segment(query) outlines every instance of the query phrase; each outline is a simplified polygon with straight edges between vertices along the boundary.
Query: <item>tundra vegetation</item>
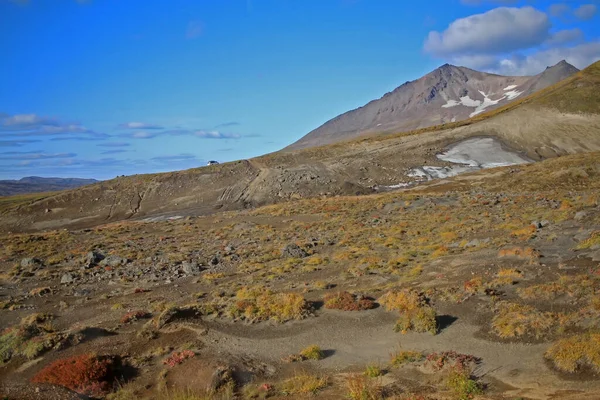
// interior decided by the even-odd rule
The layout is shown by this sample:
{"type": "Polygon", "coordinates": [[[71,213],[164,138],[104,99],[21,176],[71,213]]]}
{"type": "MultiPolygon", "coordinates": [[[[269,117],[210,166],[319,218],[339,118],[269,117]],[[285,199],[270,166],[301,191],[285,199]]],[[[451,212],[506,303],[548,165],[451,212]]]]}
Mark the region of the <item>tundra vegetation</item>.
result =
{"type": "Polygon", "coordinates": [[[4,234],[0,238],[1,294],[0,374],[6,394],[28,394],[38,386],[40,398],[50,398],[54,390],[115,399],[152,398],[176,399],[327,398],[376,399],[443,399],[500,398],[509,386],[512,398],[564,397],[566,392],[599,394],[597,375],[600,370],[600,264],[600,154],[592,153],[567,156],[519,167],[508,167],[408,190],[364,196],[304,199],[248,210],[154,222],[126,221],[77,230],[52,230],[34,233],[4,234]],[[505,365],[520,365],[518,372],[506,373],[505,365]]]}

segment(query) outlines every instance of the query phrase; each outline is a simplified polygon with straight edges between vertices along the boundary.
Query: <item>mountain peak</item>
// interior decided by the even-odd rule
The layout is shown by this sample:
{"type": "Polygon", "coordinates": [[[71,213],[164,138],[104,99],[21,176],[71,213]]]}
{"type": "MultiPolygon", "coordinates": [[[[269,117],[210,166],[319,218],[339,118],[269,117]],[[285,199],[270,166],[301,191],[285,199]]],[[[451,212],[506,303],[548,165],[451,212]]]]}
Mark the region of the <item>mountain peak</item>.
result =
{"type": "Polygon", "coordinates": [[[557,69],[557,68],[574,70],[579,71],[578,69],[571,64],[566,61],[564,59],[552,66],[548,66],[546,69],[546,70],[551,69],[557,69]]]}

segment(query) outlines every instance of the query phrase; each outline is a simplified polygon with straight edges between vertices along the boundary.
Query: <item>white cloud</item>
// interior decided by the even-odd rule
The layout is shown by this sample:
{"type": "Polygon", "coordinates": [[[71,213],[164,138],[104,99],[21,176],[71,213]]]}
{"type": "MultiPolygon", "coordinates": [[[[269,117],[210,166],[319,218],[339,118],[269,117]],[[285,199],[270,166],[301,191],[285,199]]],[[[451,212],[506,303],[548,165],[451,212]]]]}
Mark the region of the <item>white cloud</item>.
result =
{"type": "Polygon", "coordinates": [[[451,59],[452,63],[459,66],[465,66],[477,70],[485,70],[497,64],[497,56],[484,54],[480,54],[478,55],[462,55],[456,56],[451,59]]]}
{"type": "Polygon", "coordinates": [[[558,17],[564,16],[566,14],[570,11],[570,7],[566,4],[562,3],[557,3],[559,4],[552,4],[549,8],[549,12],[551,16],[558,17]]]}
{"type": "Polygon", "coordinates": [[[5,152],[0,154],[0,160],[42,160],[47,159],[68,158],[72,158],[77,155],[74,153],[54,153],[32,152],[5,152]]]}
{"type": "Polygon", "coordinates": [[[574,10],[574,15],[579,18],[583,20],[588,20],[592,19],[595,15],[597,11],[597,6],[593,4],[584,4],[586,5],[581,5],[581,6],[574,10]]]}
{"type": "Polygon", "coordinates": [[[231,133],[225,133],[217,131],[205,131],[201,130],[194,133],[195,136],[200,138],[217,139],[237,139],[241,137],[240,135],[231,133]]]}
{"type": "Polygon", "coordinates": [[[107,138],[108,135],[96,132],[77,123],[69,123],[61,122],[55,119],[34,114],[18,114],[12,115],[0,114],[0,136],[49,136],[71,134],[82,134],[99,139],[107,138]]]}
{"type": "Polygon", "coordinates": [[[129,122],[118,125],[118,128],[127,129],[163,129],[163,127],[159,125],[141,122],[129,122]]]}
{"type": "Polygon", "coordinates": [[[584,68],[597,61],[600,61],[600,41],[597,41],[578,45],[573,47],[561,47],[544,50],[527,56],[515,56],[508,58],[504,58],[499,60],[496,67],[491,70],[494,72],[506,75],[533,75],[541,72],[548,66],[554,65],[562,60],[566,60],[569,63],[580,69],[584,68]]]}
{"type": "Polygon", "coordinates": [[[583,39],[583,33],[578,27],[573,29],[562,30],[553,34],[546,42],[546,44],[551,45],[559,45],[574,42],[583,39]]]}
{"type": "Polygon", "coordinates": [[[517,8],[499,7],[482,14],[472,15],[468,17],[454,20],[445,31],[441,32],[434,31],[430,32],[425,42],[425,51],[438,56],[453,55],[486,54],[493,54],[524,49],[541,44],[548,39],[551,26],[550,20],[546,14],[532,7],[517,8]]]}

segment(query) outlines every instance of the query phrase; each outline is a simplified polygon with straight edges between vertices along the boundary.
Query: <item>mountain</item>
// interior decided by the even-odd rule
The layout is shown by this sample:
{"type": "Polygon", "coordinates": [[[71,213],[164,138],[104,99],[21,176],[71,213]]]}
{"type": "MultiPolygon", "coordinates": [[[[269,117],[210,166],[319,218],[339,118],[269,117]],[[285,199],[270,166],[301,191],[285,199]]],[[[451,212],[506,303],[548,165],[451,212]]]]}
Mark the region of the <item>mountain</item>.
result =
{"type": "Polygon", "coordinates": [[[8,196],[12,195],[43,192],[58,191],[67,189],[71,189],[98,182],[97,180],[93,179],[67,178],[47,178],[31,176],[32,177],[25,177],[18,180],[0,180],[0,196],[8,196]]]}
{"type": "Polygon", "coordinates": [[[351,139],[371,133],[384,133],[408,131],[468,119],[485,111],[493,109],[520,97],[524,97],[560,81],[575,73],[579,70],[564,60],[535,76],[503,76],[476,71],[468,68],[446,64],[417,80],[411,82],[407,82],[381,98],[370,102],[364,106],[337,116],[311,132],[285,149],[291,150],[323,145],[351,139]]]}
{"type": "MultiPolygon", "coordinates": [[[[62,228],[77,229],[130,219],[158,220],[173,217],[205,215],[227,210],[237,210],[298,199],[364,194],[401,187],[415,183],[415,171],[443,171],[452,166],[451,158],[439,159],[439,155],[478,138],[494,139],[496,143],[485,151],[509,150],[524,159],[536,161],[579,153],[600,152],[600,61],[566,79],[526,97],[522,96],[498,108],[481,113],[468,120],[392,135],[378,135],[330,145],[270,154],[251,159],[175,172],[121,177],[68,191],[29,197],[4,198],[0,203],[0,231],[18,232],[62,228]]],[[[586,176],[594,172],[583,169],[572,176],[586,176]]],[[[556,179],[571,180],[571,176],[556,175],[556,179]]],[[[491,164],[497,161],[489,159],[478,162],[491,164]]],[[[463,156],[454,152],[452,158],[463,156]]]]}

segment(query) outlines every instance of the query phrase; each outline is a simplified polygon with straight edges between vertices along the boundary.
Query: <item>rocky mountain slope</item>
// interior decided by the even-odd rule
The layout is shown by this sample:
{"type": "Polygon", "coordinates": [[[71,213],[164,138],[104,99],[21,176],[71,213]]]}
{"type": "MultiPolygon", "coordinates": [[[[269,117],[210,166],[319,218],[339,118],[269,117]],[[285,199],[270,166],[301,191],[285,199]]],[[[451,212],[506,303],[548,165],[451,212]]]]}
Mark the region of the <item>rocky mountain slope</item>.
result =
{"type": "Polygon", "coordinates": [[[381,98],[370,102],[364,106],[336,117],[311,132],[286,149],[290,150],[322,145],[355,138],[372,132],[399,132],[464,120],[506,104],[515,99],[526,96],[560,81],[579,71],[565,61],[562,61],[535,76],[503,76],[485,73],[466,68],[446,64],[421,78],[411,82],[407,82],[381,98]]]}
{"type": "Polygon", "coordinates": [[[56,191],[75,188],[99,182],[94,179],[66,178],[49,178],[30,176],[32,177],[25,177],[18,180],[0,180],[0,196],[7,196],[21,194],[44,192],[56,191]]]}
{"type": "MultiPolygon", "coordinates": [[[[52,195],[40,195],[33,198],[0,201],[0,231],[37,231],[46,229],[87,227],[129,219],[163,218],[210,214],[220,210],[236,210],[295,199],[327,196],[364,194],[413,184],[424,176],[417,177],[416,170],[446,171],[457,165],[449,158],[439,157],[440,153],[450,154],[456,144],[478,137],[493,138],[506,150],[520,155],[522,159],[539,160],[570,154],[600,151],[600,62],[557,84],[512,102],[498,109],[479,114],[468,120],[447,124],[443,126],[389,136],[381,135],[370,138],[290,152],[275,153],[253,159],[171,173],[123,177],[52,195]]],[[[467,166],[474,160],[465,160],[467,166]]]]}

